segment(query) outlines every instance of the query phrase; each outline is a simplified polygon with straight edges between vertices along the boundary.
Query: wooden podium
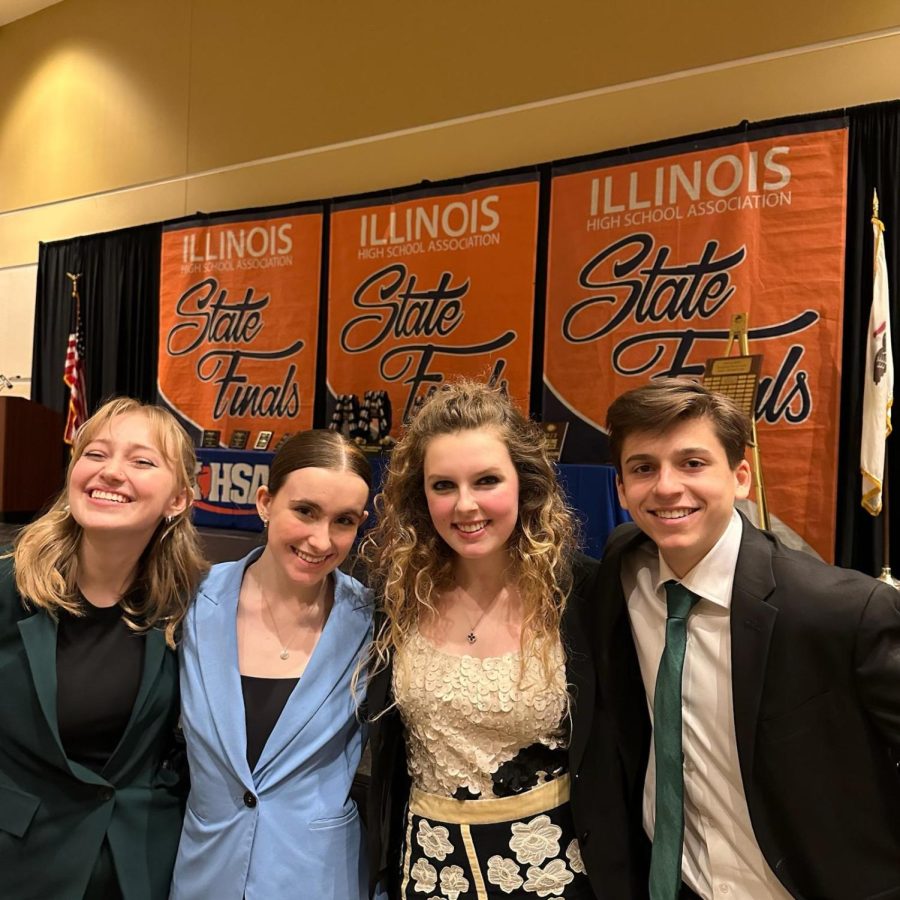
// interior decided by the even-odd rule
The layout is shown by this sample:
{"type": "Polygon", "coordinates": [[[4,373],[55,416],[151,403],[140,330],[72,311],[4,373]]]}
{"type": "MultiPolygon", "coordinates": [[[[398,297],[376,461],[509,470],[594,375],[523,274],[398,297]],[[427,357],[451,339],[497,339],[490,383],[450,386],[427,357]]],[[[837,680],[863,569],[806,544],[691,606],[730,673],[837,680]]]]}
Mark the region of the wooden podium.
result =
{"type": "Polygon", "coordinates": [[[0,396],[0,522],[27,522],[62,489],[64,481],[64,446],[63,439],[64,421],[60,414],[32,401],[12,396],[0,396]]]}

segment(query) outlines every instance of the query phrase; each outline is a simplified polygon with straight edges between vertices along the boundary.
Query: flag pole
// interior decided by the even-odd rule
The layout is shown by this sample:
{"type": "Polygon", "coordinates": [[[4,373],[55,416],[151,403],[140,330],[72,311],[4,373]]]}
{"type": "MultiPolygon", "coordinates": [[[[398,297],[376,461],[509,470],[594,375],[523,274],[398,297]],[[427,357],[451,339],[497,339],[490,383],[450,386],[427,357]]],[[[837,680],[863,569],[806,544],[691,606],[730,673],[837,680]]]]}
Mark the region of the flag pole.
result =
{"type": "Polygon", "coordinates": [[[882,570],[877,579],[900,590],[900,582],[894,579],[891,572],[890,553],[889,480],[889,465],[887,455],[885,453],[884,470],[882,488],[882,508],[881,512],[882,520],[883,550],[882,570]]]}
{"type": "MultiPolygon", "coordinates": [[[[900,583],[893,578],[891,568],[890,540],[889,491],[889,460],[886,447],[885,449],[883,478],[882,483],[882,539],[883,543],[882,560],[882,569],[878,580],[890,585],[896,589],[900,589],[900,583]]],[[[873,218],[879,221],[879,205],[876,190],[873,194],[873,218]]]]}

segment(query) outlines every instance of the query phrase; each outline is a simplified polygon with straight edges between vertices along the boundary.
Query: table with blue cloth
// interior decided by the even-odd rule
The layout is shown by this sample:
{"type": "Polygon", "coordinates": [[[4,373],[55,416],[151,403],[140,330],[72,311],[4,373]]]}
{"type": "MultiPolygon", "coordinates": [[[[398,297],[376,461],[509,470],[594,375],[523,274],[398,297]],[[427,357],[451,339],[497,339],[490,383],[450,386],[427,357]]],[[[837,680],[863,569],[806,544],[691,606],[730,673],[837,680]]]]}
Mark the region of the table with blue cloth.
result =
{"type": "MultiPolygon", "coordinates": [[[[217,449],[199,449],[197,453],[199,464],[198,476],[199,494],[194,503],[194,522],[198,527],[262,531],[262,525],[255,508],[256,489],[268,481],[268,469],[274,454],[266,452],[217,449]]],[[[615,470],[611,465],[559,464],[557,468],[561,483],[581,525],[582,549],[589,555],[599,559],[609,533],[618,525],[631,519],[619,504],[615,484],[615,470]]],[[[387,460],[385,455],[368,456],[373,468],[375,494],[379,490],[387,460]]]]}

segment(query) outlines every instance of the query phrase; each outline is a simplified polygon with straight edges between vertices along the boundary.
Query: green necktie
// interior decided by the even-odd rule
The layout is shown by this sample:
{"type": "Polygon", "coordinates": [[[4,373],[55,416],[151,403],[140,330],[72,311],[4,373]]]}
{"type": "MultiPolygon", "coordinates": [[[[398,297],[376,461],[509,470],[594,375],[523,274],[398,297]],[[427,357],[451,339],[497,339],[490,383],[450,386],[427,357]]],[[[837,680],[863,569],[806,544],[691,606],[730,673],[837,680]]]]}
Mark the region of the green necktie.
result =
{"type": "Polygon", "coordinates": [[[678,582],[668,581],[665,585],[667,603],[666,640],[658,671],[655,689],[653,734],[656,771],[655,822],[649,883],[651,900],[678,900],[682,883],[682,857],[684,818],[683,795],[682,706],[682,677],[686,646],[686,620],[698,597],[678,582]]]}

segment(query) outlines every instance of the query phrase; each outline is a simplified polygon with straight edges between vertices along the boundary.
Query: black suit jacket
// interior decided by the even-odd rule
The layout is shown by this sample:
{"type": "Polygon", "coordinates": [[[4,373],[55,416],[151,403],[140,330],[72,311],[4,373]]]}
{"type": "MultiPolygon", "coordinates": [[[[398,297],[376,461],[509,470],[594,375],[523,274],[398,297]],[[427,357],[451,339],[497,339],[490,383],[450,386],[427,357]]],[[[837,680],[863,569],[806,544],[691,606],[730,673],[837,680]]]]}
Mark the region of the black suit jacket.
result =
{"type": "Polygon", "coordinates": [[[178,676],[176,655],[166,647],[162,633],[155,630],[138,639],[146,640],[143,673],[131,718],[115,751],[100,774],[66,758],[57,726],[56,623],[46,612],[25,610],[14,584],[11,559],[0,560],[0,882],[0,895],[20,900],[81,900],[104,839],[108,840],[125,900],[163,900],[167,898],[182,821],[183,799],[175,769],[164,766],[178,715],[178,676]]]}
{"type": "MultiPolygon", "coordinates": [[[[596,676],[592,648],[587,629],[586,609],[602,602],[599,562],[580,555],[575,564],[575,577],[563,618],[562,631],[567,660],[567,674],[572,702],[572,731],[569,750],[569,766],[572,788],[571,806],[585,865],[598,900],[628,900],[643,897],[647,892],[639,868],[640,852],[631,846],[634,837],[643,842],[640,826],[629,822],[620,759],[604,709],[597,707],[596,676]],[[607,799],[603,804],[596,802],[601,791],[607,799]]],[[[390,665],[370,680],[367,697],[372,765],[368,804],[368,844],[371,891],[380,880],[387,888],[391,899],[399,895],[400,854],[404,813],[411,786],[407,772],[404,728],[398,710],[392,706],[392,672],[390,665]]]]}
{"type": "MultiPolygon", "coordinates": [[[[896,766],[900,740],[900,592],[858,572],[840,569],[783,546],[773,535],[758,530],[745,519],[734,581],[731,610],[732,672],[735,729],[741,774],[755,837],[770,867],[794,898],[848,900],[900,898],[900,778],[896,766]]],[[[615,593],[590,623],[600,649],[601,699],[608,704],[623,761],[632,820],[641,820],[640,800],[651,738],[646,698],[635,653],[620,577],[622,555],[647,539],[633,524],[618,528],[607,544],[602,571],[615,593]]]]}

